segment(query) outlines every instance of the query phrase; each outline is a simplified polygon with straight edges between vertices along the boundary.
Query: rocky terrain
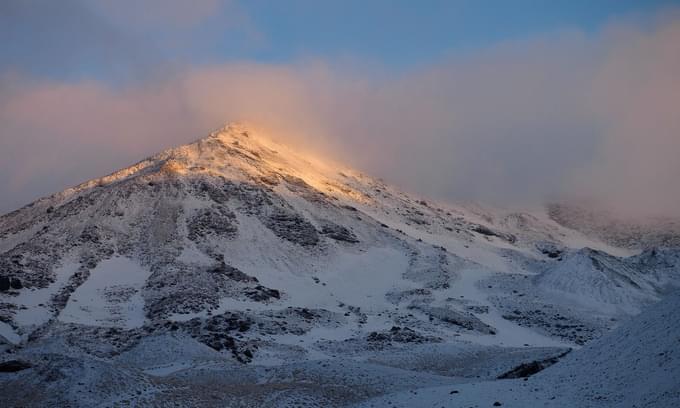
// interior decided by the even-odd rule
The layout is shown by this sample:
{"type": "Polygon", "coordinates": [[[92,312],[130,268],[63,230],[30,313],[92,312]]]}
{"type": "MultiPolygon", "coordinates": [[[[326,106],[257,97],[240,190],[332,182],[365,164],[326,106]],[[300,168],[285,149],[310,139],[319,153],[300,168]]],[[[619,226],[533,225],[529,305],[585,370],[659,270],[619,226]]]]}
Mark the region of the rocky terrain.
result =
{"type": "Polygon", "coordinates": [[[668,406],[679,403],[678,356],[672,349],[680,323],[669,310],[680,282],[680,235],[674,226],[624,227],[563,204],[522,212],[471,205],[442,204],[415,197],[357,171],[295,151],[246,126],[233,124],[189,145],[171,149],[111,175],[82,184],[0,217],[0,406],[272,406],[487,406],[534,397],[518,392],[540,378],[536,400],[558,406],[668,406]],[[641,370],[664,386],[655,388],[651,379],[641,383],[635,401],[625,396],[638,385],[625,370],[641,370]],[[619,380],[601,381],[597,394],[579,377],[581,369],[619,380]],[[634,358],[632,349],[649,340],[649,361],[634,358]],[[606,349],[611,359],[626,359],[615,364],[595,357],[606,349]],[[552,394],[546,391],[555,381],[567,384],[552,394]],[[653,365],[655,351],[663,353],[663,365],[653,365]],[[486,402],[495,393],[505,400],[486,402]]]}

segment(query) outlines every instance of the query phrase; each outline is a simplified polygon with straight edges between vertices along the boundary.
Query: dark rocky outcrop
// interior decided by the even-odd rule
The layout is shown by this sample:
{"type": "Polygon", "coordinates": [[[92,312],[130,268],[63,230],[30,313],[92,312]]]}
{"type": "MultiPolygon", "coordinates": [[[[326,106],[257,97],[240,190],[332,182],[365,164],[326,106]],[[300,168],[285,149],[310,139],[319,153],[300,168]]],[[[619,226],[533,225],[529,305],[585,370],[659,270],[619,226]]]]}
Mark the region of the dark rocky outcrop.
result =
{"type": "Polygon", "coordinates": [[[483,225],[479,224],[473,224],[470,229],[470,230],[479,234],[491,237],[497,237],[502,239],[510,243],[514,243],[518,239],[514,235],[495,231],[483,225]]]}
{"type": "Polygon", "coordinates": [[[554,244],[549,242],[540,242],[535,245],[537,250],[550,258],[558,258],[562,255],[563,251],[562,249],[557,247],[558,246],[554,244]]]}
{"type": "Polygon", "coordinates": [[[236,220],[234,214],[224,207],[216,207],[204,208],[199,210],[191,217],[187,219],[188,237],[190,240],[195,241],[208,235],[213,235],[217,237],[233,238],[237,232],[236,220]]]}
{"type": "Polygon", "coordinates": [[[459,326],[465,329],[478,332],[484,334],[495,335],[496,333],[495,329],[480,320],[471,313],[453,310],[453,309],[442,307],[435,307],[424,305],[413,305],[409,308],[419,310],[431,318],[439,320],[443,322],[459,326]]]}
{"type": "Polygon", "coordinates": [[[255,301],[267,301],[273,299],[280,299],[280,293],[278,290],[265,287],[261,285],[257,285],[257,286],[251,289],[247,289],[245,292],[245,296],[255,301]]]}
{"type": "Polygon", "coordinates": [[[508,379],[525,378],[535,374],[556,363],[572,350],[567,350],[559,355],[542,360],[537,360],[522,364],[504,373],[497,377],[499,379],[508,379]]]}
{"type": "Polygon", "coordinates": [[[217,267],[207,270],[211,274],[215,274],[220,275],[229,279],[230,280],[240,282],[258,282],[258,279],[249,275],[248,275],[236,268],[226,264],[222,261],[217,267]]]}
{"type": "Polygon", "coordinates": [[[10,284],[11,288],[16,289],[22,289],[23,287],[21,280],[17,278],[13,278],[10,280],[10,284]]]}
{"type": "Polygon", "coordinates": [[[0,276],[0,291],[7,291],[10,289],[11,285],[11,281],[9,277],[4,276],[0,276]]]}
{"type": "Polygon", "coordinates": [[[365,338],[369,342],[381,342],[412,343],[440,342],[442,339],[432,336],[425,336],[407,327],[393,326],[390,330],[379,332],[372,332],[365,338]]]}
{"type": "Polygon", "coordinates": [[[319,236],[317,231],[311,223],[301,216],[293,212],[281,210],[273,213],[265,220],[265,224],[273,233],[279,237],[302,246],[315,246],[319,241],[319,236]]]}
{"type": "Polygon", "coordinates": [[[21,371],[33,367],[29,362],[21,360],[7,360],[9,361],[0,362],[0,372],[8,373],[21,371]]]}
{"type": "Polygon", "coordinates": [[[415,300],[420,303],[431,303],[434,299],[434,297],[431,290],[426,288],[418,288],[401,291],[394,291],[388,292],[385,296],[387,300],[394,304],[398,304],[403,301],[408,300],[415,300]]]}
{"type": "Polygon", "coordinates": [[[356,237],[354,233],[347,228],[343,226],[328,222],[326,222],[322,227],[321,233],[335,240],[340,241],[351,243],[358,243],[359,241],[356,237]]]}

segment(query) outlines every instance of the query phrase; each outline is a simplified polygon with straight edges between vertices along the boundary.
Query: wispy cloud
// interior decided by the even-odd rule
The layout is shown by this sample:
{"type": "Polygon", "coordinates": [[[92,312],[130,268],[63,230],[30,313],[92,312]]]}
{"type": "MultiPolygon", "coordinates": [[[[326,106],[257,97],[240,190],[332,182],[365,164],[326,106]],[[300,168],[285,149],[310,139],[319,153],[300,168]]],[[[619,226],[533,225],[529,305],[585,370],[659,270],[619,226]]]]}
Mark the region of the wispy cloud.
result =
{"type": "Polygon", "coordinates": [[[184,67],[172,73],[124,85],[91,81],[69,82],[38,80],[25,73],[6,74],[0,81],[0,171],[4,176],[0,181],[0,206],[6,211],[35,197],[118,168],[161,149],[195,139],[228,120],[247,119],[275,130],[288,140],[337,157],[406,188],[443,199],[479,199],[525,204],[556,196],[592,197],[620,210],[638,213],[678,213],[680,206],[680,159],[680,76],[680,18],[669,12],[665,17],[643,22],[614,22],[596,34],[566,31],[500,45],[464,58],[450,59],[405,73],[392,73],[386,69],[365,69],[360,65],[338,67],[319,60],[276,65],[247,62],[184,67]]]}

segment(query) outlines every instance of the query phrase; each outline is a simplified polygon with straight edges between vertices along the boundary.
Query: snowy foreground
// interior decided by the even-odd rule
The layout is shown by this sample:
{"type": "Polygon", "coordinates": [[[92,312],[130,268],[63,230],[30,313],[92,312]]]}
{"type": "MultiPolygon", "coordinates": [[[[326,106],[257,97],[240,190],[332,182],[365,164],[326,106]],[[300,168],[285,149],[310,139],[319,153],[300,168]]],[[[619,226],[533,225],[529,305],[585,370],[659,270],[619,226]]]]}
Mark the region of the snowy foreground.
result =
{"type": "Polygon", "coordinates": [[[564,204],[522,212],[466,204],[454,206],[425,201],[355,171],[293,151],[242,125],[231,125],[192,144],[167,151],[104,178],[93,180],[0,217],[0,352],[0,406],[75,407],[109,406],[266,407],[303,406],[410,407],[680,407],[680,263],[680,224],[669,219],[634,225],[564,204]]]}

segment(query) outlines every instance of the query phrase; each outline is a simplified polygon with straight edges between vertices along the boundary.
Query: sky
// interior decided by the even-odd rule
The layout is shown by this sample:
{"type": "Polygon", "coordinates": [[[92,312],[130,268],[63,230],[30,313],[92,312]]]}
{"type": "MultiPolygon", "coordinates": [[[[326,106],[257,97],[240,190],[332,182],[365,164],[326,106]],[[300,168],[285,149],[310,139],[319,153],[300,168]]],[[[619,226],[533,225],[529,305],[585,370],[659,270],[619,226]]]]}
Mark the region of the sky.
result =
{"type": "Polygon", "coordinates": [[[674,1],[362,1],[88,0],[3,0],[0,9],[0,213],[10,211],[37,198],[128,165],[160,150],[195,140],[231,120],[246,120],[262,125],[287,142],[329,155],[416,193],[443,200],[480,200],[509,205],[530,205],[550,199],[586,198],[631,215],[680,215],[680,2],[674,1]]]}

